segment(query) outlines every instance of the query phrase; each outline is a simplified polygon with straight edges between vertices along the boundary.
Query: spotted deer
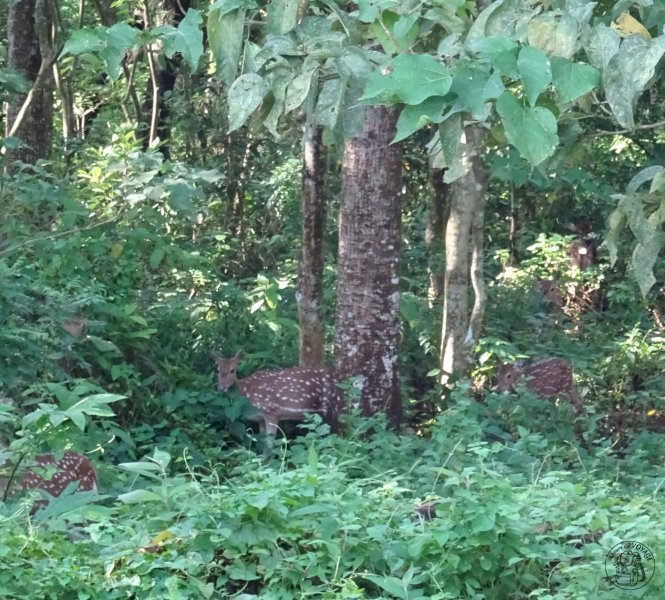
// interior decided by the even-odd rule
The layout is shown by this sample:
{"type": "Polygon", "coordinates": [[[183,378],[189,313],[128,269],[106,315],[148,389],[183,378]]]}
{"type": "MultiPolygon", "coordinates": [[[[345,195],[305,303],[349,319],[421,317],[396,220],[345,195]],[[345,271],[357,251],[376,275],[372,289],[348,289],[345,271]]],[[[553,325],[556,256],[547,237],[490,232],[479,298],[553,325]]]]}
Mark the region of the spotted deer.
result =
{"type": "MultiPolygon", "coordinates": [[[[17,482],[8,481],[7,477],[0,476],[0,499],[4,499],[11,493],[22,490],[40,489],[55,497],[59,496],[73,481],[78,483],[76,491],[97,491],[98,487],[97,476],[93,465],[85,455],[70,451],[66,451],[59,455],[52,453],[39,454],[35,457],[17,482]]],[[[0,403],[7,405],[13,405],[13,400],[4,397],[0,399],[0,403]]],[[[5,471],[12,466],[5,465],[5,471]]]]}
{"type": "Polygon", "coordinates": [[[321,367],[298,367],[275,370],[261,370],[243,379],[239,379],[236,370],[243,351],[239,351],[233,358],[225,358],[213,353],[218,371],[218,388],[224,391],[236,384],[239,391],[258,411],[257,419],[262,430],[269,436],[274,436],[281,420],[301,420],[306,413],[319,413],[335,426],[338,407],[338,392],[333,369],[321,367]]]}
{"type": "Polygon", "coordinates": [[[558,357],[549,357],[530,363],[518,361],[512,364],[500,364],[498,372],[498,378],[497,391],[502,392],[514,391],[519,380],[523,375],[527,387],[540,396],[548,398],[559,396],[567,398],[578,412],[583,411],[583,399],[574,385],[572,368],[568,362],[558,357]]]}

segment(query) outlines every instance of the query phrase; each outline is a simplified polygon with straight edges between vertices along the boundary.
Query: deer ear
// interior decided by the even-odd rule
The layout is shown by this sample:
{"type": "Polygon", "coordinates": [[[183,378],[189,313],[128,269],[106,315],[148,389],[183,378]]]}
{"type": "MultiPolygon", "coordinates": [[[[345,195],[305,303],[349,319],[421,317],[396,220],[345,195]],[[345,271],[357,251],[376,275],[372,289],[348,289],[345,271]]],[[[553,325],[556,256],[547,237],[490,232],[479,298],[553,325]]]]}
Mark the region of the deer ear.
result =
{"type": "Polygon", "coordinates": [[[242,348],[238,350],[234,357],[235,359],[239,359],[243,357],[244,355],[244,351],[242,348]]]}
{"type": "Polygon", "coordinates": [[[223,358],[215,352],[210,352],[210,356],[217,362],[221,360],[223,358]]]}

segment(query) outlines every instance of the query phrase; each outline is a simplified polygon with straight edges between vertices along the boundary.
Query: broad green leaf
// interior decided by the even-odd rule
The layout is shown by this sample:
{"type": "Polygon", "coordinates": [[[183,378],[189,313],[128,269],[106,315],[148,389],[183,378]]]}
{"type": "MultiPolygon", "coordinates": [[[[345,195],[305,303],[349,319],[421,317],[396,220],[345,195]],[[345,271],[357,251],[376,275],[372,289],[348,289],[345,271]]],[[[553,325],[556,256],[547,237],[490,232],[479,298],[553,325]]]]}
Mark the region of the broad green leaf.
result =
{"type": "Polygon", "coordinates": [[[518,80],[520,77],[517,61],[519,49],[516,47],[497,54],[493,59],[493,66],[499,73],[513,80],[518,80]]]}
{"type": "Polygon", "coordinates": [[[167,56],[170,57],[179,52],[183,58],[190,66],[191,71],[195,72],[198,66],[199,60],[203,52],[203,34],[200,27],[202,20],[200,11],[190,8],[183,19],[179,24],[177,29],[169,25],[164,25],[153,29],[152,33],[161,38],[164,44],[164,49],[167,56]]]}
{"type": "Polygon", "coordinates": [[[520,50],[517,61],[519,73],[524,86],[525,94],[530,105],[535,106],[538,97],[548,86],[551,82],[552,78],[552,73],[549,59],[543,51],[537,48],[526,46],[520,50]]]}
{"type": "Polygon", "coordinates": [[[105,393],[91,395],[78,401],[64,412],[68,414],[75,411],[84,413],[89,415],[102,416],[111,416],[115,413],[107,405],[127,398],[122,395],[105,393]]]}
{"type": "MultiPolygon", "coordinates": [[[[518,48],[518,44],[512,39],[502,36],[495,36],[490,38],[486,38],[479,41],[474,49],[480,56],[483,60],[494,62],[495,58],[504,53],[518,48]]],[[[517,54],[515,51],[515,57],[517,54]]]]}
{"type": "Polygon", "coordinates": [[[617,31],[610,28],[603,24],[599,24],[591,31],[588,42],[585,46],[585,50],[590,64],[600,70],[604,71],[612,58],[619,50],[621,39],[617,31]]]}
{"type": "Polygon", "coordinates": [[[252,0],[216,0],[208,9],[208,15],[210,16],[213,12],[217,12],[221,17],[232,12],[237,9],[247,9],[256,7],[256,3],[252,0]]]}
{"type": "Polygon", "coordinates": [[[263,124],[276,138],[280,138],[277,129],[279,119],[284,112],[284,107],[287,87],[292,80],[293,76],[292,70],[287,68],[275,68],[270,71],[267,76],[269,84],[271,88],[271,94],[273,102],[272,106],[269,112],[263,120],[263,124]]]}
{"type": "Polygon", "coordinates": [[[642,185],[648,181],[652,181],[655,177],[663,173],[664,167],[660,165],[655,165],[643,169],[631,179],[626,188],[627,193],[631,194],[637,191],[642,185]]]}
{"type": "Polygon", "coordinates": [[[374,100],[380,103],[394,104],[396,99],[407,104],[420,104],[429,97],[436,96],[443,96],[449,92],[452,82],[452,78],[447,68],[433,57],[427,54],[417,54],[415,55],[400,55],[395,58],[391,65],[377,70],[371,76],[361,100],[368,101],[374,100]]]}
{"type": "Polygon", "coordinates": [[[104,61],[108,75],[115,82],[122,72],[122,64],[127,50],[132,48],[137,44],[139,31],[125,23],[119,23],[106,30],[105,43],[104,47],[99,52],[100,58],[104,61]]]}
{"type": "Polygon", "coordinates": [[[409,597],[401,580],[391,576],[382,576],[370,574],[365,574],[363,577],[368,580],[392,596],[399,599],[405,600],[409,597]]]}
{"type": "Polygon", "coordinates": [[[215,60],[217,74],[228,86],[232,83],[236,76],[239,61],[242,50],[244,37],[244,24],[246,11],[242,8],[224,13],[220,10],[212,11],[209,15],[207,22],[208,41],[215,60]]]}
{"type": "Polygon", "coordinates": [[[370,23],[374,21],[378,18],[379,14],[379,8],[377,5],[377,3],[371,0],[358,0],[357,4],[359,9],[358,14],[358,19],[362,22],[366,23],[370,23]]]}
{"type": "Polygon", "coordinates": [[[151,502],[158,502],[162,501],[161,496],[151,491],[143,489],[138,489],[122,494],[118,495],[118,499],[125,504],[131,504],[151,502]]]}
{"type": "Polygon", "coordinates": [[[154,448],[153,456],[149,458],[160,466],[162,470],[166,470],[171,461],[171,455],[167,452],[163,451],[158,448],[154,448]]]}
{"type": "Polygon", "coordinates": [[[610,60],[603,74],[603,81],[606,97],[614,115],[621,126],[630,129],[634,127],[634,120],[633,109],[638,97],[655,74],[655,69],[665,50],[665,36],[661,36],[650,41],[639,35],[632,35],[622,41],[619,50],[610,60]]]}
{"type": "Polygon", "coordinates": [[[484,68],[467,62],[455,72],[450,90],[457,95],[466,109],[482,120],[486,119],[486,104],[488,100],[497,98],[505,89],[498,75],[492,75],[484,68]]]}
{"type": "Polygon", "coordinates": [[[637,243],[632,255],[631,266],[631,270],[637,282],[643,297],[646,297],[656,281],[653,271],[656,260],[665,243],[665,232],[652,230],[637,243]]]}
{"type": "Polygon", "coordinates": [[[314,122],[330,129],[334,129],[339,117],[341,108],[343,104],[346,86],[346,82],[339,79],[333,79],[324,82],[319,94],[314,114],[314,122]]]}
{"type": "Polygon", "coordinates": [[[419,129],[433,123],[439,123],[443,120],[443,116],[442,112],[445,105],[442,97],[432,97],[417,105],[408,105],[402,111],[398,119],[396,126],[396,134],[392,143],[403,140],[419,129]]]}
{"type": "Polygon", "coordinates": [[[501,117],[507,139],[521,154],[528,161],[535,166],[553,154],[558,143],[557,124],[555,116],[548,110],[542,107],[525,108],[510,91],[506,91],[497,100],[497,112],[501,117]]]}
{"type": "Polygon", "coordinates": [[[400,53],[405,53],[409,51],[417,39],[418,33],[418,27],[417,23],[412,23],[408,19],[400,26],[402,29],[408,25],[409,29],[400,33],[399,37],[395,32],[395,26],[403,19],[401,15],[390,10],[384,10],[381,15],[379,20],[371,23],[368,29],[369,35],[378,41],[381,45],[385,53],[390,56],[400,53]]]}
{"type": "Polygon", "coordinates": [[[166,246],[162,244],[156,247],[151,254],[149,261],[150,266],[153,270],[157,268],[163,259],[166,253],[166,246]]]}
{"type": "Polygon", "coordinates": [[[197,210],[193,200],[202,196],[201,191],[190,184],[180,181],[169,181],[168,191],[169,189],[168,203],[170,208],[177,212],[187,215],[193,215],[197,210]]]}
{"type": "MultiPolygon", "coordinates": [[[[478,44],[484,40],[492,36],[487,35],[488,23],[493,14],[501,9],[505,0],[498,0],[486,6],[474,20],[468,33],[465,42],[468,49],[475,51],[478,44]]],[[[496,34],[500,35],[508,33],[504,31],[496,34]]]]}
{"type": "Polygon", "coordinates": [[[259,75],[250,73],[243,75],[234,81],[228,92],[229,118],[229,133],[236,130],[244,124],[248,118],[261,104],[265,96],[270,90],[268,83],[259,75]]]}
{"type": "Polygon", "coordinates": [[[464,174],[464,166],[462,160],[461,144],[462,130],[462,118],[461,114],[457,114],[452,117],[445,120],[439,127],[440,145],[446,169],[444,176],[444,182],[451,183],[456,180],[464,174]]]}
{"type": "Polygon", "coordinates": [[[575,63],[563,58],[554,57],[551,59],[552,73],[552,83],[559,93],[561,102],[565,103],[570,102],[589,92],[598,85],[600,78],[600,74],[597,69],[587,64],[575,63]]]}
{"type": "Polygon", "coordinates": [[[576,18],[567,12],[556,14],[552,12],[548,12],[535,16],[528,24],[528,44],[540,49],[552,56],[567,58],[572,58],[578,48],[579,23],[576,18]]]}
{"type": "Polygon", "coordinates": [[[60,55],[61,57],[68,54],[77,55],[89,52],[97,52],[105,47],[104,34],[100,35],[100,29],[94,30],[85,28],[73,32],[65,44],[60,55]]]}
{"type": "Polygon", "coordinates": [[[468,29],[468,21],[465,16],[466,12],[464,9],[465,0],[446,0],[435,4],[439,4],[425,11],[423,19],[430,21],[453,35],[459,35],[468,29]]]}
{"type": "Polygon", "coordinates": [[[291,31],[295,28],[297,23],[298,7],[299,3],[298,0],[272,0],[268,6],[267,13],[267,28],[269,33],[281,35],[285,34],[291,31]]]}
{"type": "Polygon", "coordinates": [[[309,63],[306,59],[301,72],[290,82],[286,91],[286,95],[284,103],[284,115],[303,105],[309,94],[312,87],[312,82],[318,79],[316,75],[318,67],[317,63],[313,61],[309,63]]]}
{"type": "Polygon", "coordinates": [[[401,15],[399,19],[395,22],[393,29],[393,36],[398,45],[398,47],[408,49],[413,42],[417,37],[418,29],[417,24],[421,15],[417,12],[413,12],[406,15],[401,15]]]}
{"type": "Polygon", "coordinates": [[[93,344],[96,350],[103,352],[112,352],[115,354],[120,355],[121,353],[118,347],[112,342],[92,335],[88,335],[87,339],[93,344]]]}

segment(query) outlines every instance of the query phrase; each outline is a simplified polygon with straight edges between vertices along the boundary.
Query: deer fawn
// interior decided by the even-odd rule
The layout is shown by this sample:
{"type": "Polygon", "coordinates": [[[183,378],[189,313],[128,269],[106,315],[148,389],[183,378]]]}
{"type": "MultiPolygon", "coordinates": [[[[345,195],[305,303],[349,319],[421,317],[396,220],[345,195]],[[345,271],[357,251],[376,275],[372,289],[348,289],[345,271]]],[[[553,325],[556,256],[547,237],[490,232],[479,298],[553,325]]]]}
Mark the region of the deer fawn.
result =
{"type": "Polygon", "coordinates": [[[518,380],[524,375],[526,379],[526,384],[532,391],[541,396],[548,398],[559,396],[567,398],[578,412],[583,410],[583,400],[574,385],[571,366],[567,361],[556,357],[550,357],[531,363],[526,363],[519,361],[509,365],[503,364],[499,365],[497,391],[501,392],[514,391],[518,380]]]}
{"type": "MultiPolygon", "coordinates": [[[[73,482],[79,482],[76,491],[97,491],[98,487],[96,473],[92,464],[86,456],[77,452],[65,451],[57,461],[55,453],[38,454],[33,461],[33,465],[40,468],[36,472],[29,467],[15,485],[4,477],[0,477],[0,500],[5,499],[9,492],[21,490],[42,489],[52,496],[57,498],[73,482]],[[10,489],[6,489],[9,484],[10,489]]],[[[13,400],[4,397],[0,399],[0,403],[10,406],[14,404],[13,400]]]]}
{"type": "Polygon", "coordinates": [[[236,370],[243,351],[239,351],[234,357],[226,359],[212,353],[218,369],[218,389],[227,390],[236,382],[240,393],[259,411],[258,419],[262,430],[269,436],[274,436],[278,428],[279,422],[285,420],[298,420],[308,413],[317,413],[323,415],[334,425],[336,420],[338,405],[338,393],[333,370],[328,368],[298,367],[275,370],[265,370],[259,371],[243,379],[238,379],[236,370]]]}

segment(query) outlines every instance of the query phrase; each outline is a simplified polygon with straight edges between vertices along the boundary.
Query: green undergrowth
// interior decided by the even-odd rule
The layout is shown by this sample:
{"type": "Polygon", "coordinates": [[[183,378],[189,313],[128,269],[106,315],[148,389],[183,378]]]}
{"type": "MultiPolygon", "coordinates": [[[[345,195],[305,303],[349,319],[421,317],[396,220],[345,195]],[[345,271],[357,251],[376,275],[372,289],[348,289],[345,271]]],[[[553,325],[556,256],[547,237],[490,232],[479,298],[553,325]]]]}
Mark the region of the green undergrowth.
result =
{"type": "MultiPolygon", "coordinates": [[[[621,540],[636,540],[650,547],[657,557],[665,555],[665,536],[660,507],[662,473],[657,452],[643,439],[638,445],[642,452],[615,458],[602,448],[591,454],[570,441],[558,441],[544,433],[521,428],[500,440],[499,425],[483,419],[483,406],[461,399],[422,435],[395,435],[380,423],[349,419],[345,438],[325,434],[325,426],[310,421],[303,436],[277,443],[270,460],[243,449],[226,452],[204,469],[174,469],[188,462],[158,449],[141,461],[106,467],[124,482],[122,494],[102,489],[103,496],[95,500],[80,494],[62,498],[30,517],[28,497],[3,505],[0,515],[0,598],[115,598],[272,598],[399,598],[403,599],[504,598],[617,598],[617,591],[606,580],[605,561],[608,551],[621,540]]],[[[662,571],[658,569],[639,597],[657,597],[665,582],[662,571]]]]}

